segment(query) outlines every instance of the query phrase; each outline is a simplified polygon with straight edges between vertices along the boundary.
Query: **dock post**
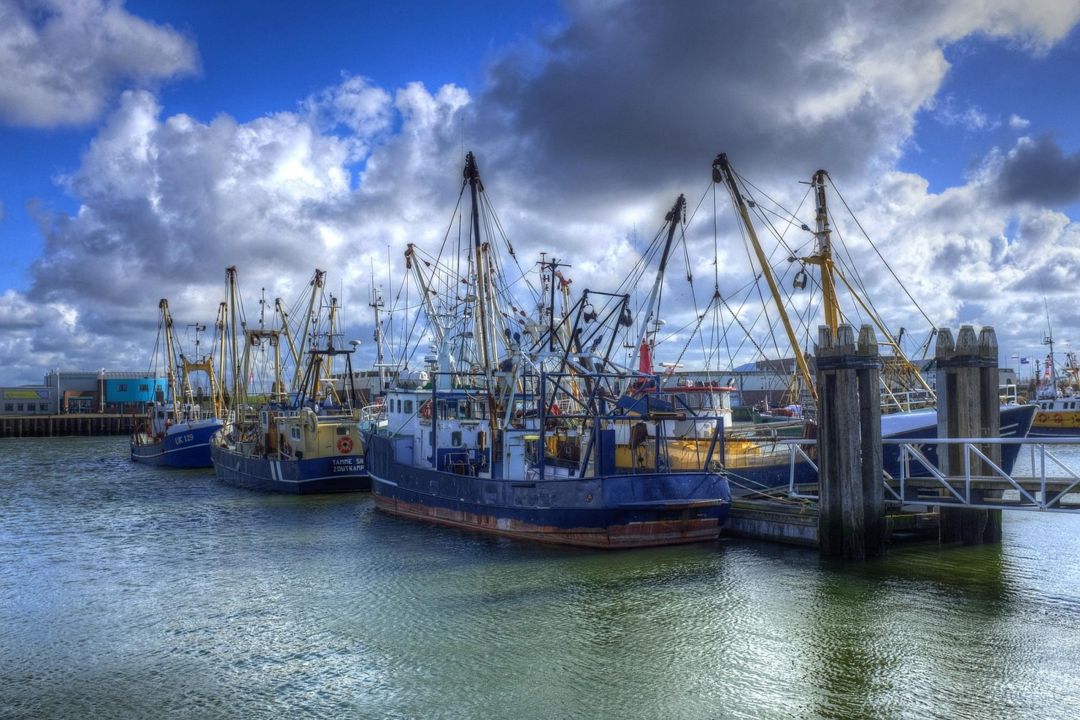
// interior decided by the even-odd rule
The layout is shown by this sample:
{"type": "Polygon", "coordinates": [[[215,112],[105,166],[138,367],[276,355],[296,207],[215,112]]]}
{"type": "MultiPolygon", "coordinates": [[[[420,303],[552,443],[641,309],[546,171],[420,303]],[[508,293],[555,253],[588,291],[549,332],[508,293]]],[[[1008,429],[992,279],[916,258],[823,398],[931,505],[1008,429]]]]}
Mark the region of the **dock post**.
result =
{"type": "MultiPolygon", "coordinates": [[[[983,327],[978,337],[980,365],[981,431],[980,436],[986,438],[998,438],[1001,434],[1001,403],[998,364],[998,346],[994,327],[983,327]]],[[[981,543],[1000,543],[1002,538],[1002,510],[986,510],[987,519],[981,543]]],[[[998,444],[982,445],[980,450],[1000,468],[1002,463],[1002,446],[998,444]]],[[[991,494],[1000,497],[1000,491],[977,491],[981,501],[991,494]]],[[[985,467],[980,474],[991,475],[993,471],[989,467],[985,467]]]]}
{"type": "MultiPolygon", "coordinates": [[[[973,326],[967,325],[961,327],[954,347],[951,330],[939,329],[935,354],[938,366],[937,386],[938,400],[938,436],[952,438],[996,437],[1000,434],[999,403],[997,387],[997,342],[993,330],[988,328],[981,336],[976,336],[973,326]]],[[[942,543],[962,542],[967,546],[1000,540],[1000,515],[996,519],[996,531],[988,510],[968,508],[941,507],[939,539],[942,543]]],[[[938,445],[939,470],[946,476],[963,474],[966,449],[960,444],[938,445]]],[[[970,501],[977,502],[983,498],[974,490],[970,501]]],[[[976,473],[983,467],[981,462],[972,466],[976,473]]],[[[1000,447],[997,456],[987,454],[992,458],[1000,458],[1000,447]]],[[[981,446],[980,450],[986,452],[988,448],[981,446]]]]}
{"type": "Polygon", "coordinates": [[[885,525],[883,455],[881,427],[881,392],[880,381],[881,365],[875,331],[871,325],[865,323],[860,329],[857,350],[858,367],[856,371],[858,382],[861,449],[861,474],[864,510],[864,543],[867,557],[880,557],[884,551],[885,525]]]}
{"type": "Polygon", "coordinates": [[[819,341],[815,351],[818,379],[819,541],[820,551],[826,555],[842,555],[845,559],[858,560],[880,555],[883,547],[884,510],[881,463],[879,365],[876,339],[872,328],[863,326],[857,346],[851,325],[839,325],[835,338],[829,327],[819,327],[819,341]]]}

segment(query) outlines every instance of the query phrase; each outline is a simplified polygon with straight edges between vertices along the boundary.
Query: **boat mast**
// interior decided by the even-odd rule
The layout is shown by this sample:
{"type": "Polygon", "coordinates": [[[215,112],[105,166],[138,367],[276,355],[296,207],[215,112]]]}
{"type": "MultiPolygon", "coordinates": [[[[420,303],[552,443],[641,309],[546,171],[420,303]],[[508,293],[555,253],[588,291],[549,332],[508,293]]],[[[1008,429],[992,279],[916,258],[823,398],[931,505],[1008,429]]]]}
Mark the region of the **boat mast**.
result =
{"type": "Polygon", "coordinates": [[[829,225],[825,187],[826,170],[820,169],[813,176],[811,184],[815,191],[816,201],[816,227],[815,232],[816,246],[814,255],[803,258],[804,262],[820,267],[820,277],[822,292],[822,300],[825,322],[835,337],[840,321],[840,313],[834,274],[834,265],[831,246],[831,230],[829,225]]]}
{"type": "Polygon", "coordinates": [[[1054,353],[1052,327],[1046,298],[1044,296],[1044,308],[1046,313],[1048,333],[1042,343],[1049,346],[1049,355],[1048,360],[1051,378],[1053,397],[1058,398],[1058,384],[1056,372],[1056,364],[1054,360],[1054,353]]]}
{"type": "Polygon", "coordinates": [[[218,335],[215,345],[218,349],[219,357],[219,371],[216,376],[211,382],[212,401],[214,417],[224,419],[225,407],[225,389],[226,377],[225,358],[226,354],[225,339],[225,327],[227,315],[227,305],[224,301],[219,304],[218,314],[215,324],[215,329],[218,335]]]}
{"type": "Polygon", "coordinates": [[[761,271],[769,287],[786,333],[790,343],[799,374],[811,398],[816,402],[817,398],[816,388],[793,327],[787,314],[784,303],[767,258],[759,241],[742,195],[738,188],[726,154],[722,152],[713,162],[713,181],[717,183],[724,182],[727,187],[749,237],[756,256],[761,267],[761,271]]]}
{"type": "MultiPolygon", "coordinates": [[[[311,289],[307,309],[301,328],[300,345],[296,353],[296,358],[301,358],[305,355],[309,333],[308,329],[313,325],[315,303],[318,295],[318,290],[324,286],[325,272],[317,268],[309,284],[311,289]]],[[[299,361],[295,369],[292,384],[290,389],[295,391],[300,383],[302,371],[299,361]]]]}
{"type": "Polygon", "coordinates": [[[334,351],[334,337],[336,333],[338,303],[338,299],[331,294],[330,297],[330,306],[328,314],[328,328],[327,349],[332,352],[328,352],[324,369],[327,388],[326,396],[333,396],[335,400],[339,400],[333,382],[333,370],[335,354],[334,351]]]}
{"type": "Polygon", "coordinates": [[[371,281],[369,305],[374,311],[374,337],[376,348],[376,367],[378,371],[378,389],[376,394],[381,396],[385,387],[385,372],[383,348],[383,337],[380,318],[380,312],[384,305],[382,296],[375,284],[374,277],[373,262],[371,268],[371,281]]]}
{"type": "Polygon", "coordinates": [[[640,328],[632,359],[629,365],[631,369],[636,368],[642,346],[646,341],[649,326],[655,314],[655,306],[660,287],[662,283],[676,230],[685,210],[685,200],[684,195],[680,194],[675,204],[665,217],[668,227],[668,231],[656,277],[645,306],[645,311],[640,328]]]}
{"type": "Polygon", "coordinates": [[[449,350],[447,336],[432,299],[433,294],[428,281],[421,270],[421,259],[417,257],[414,245],[410,242],[405,250],[406,272],[412,272],[420,294],[423,307],[429,321],[430,326],[435,336],[435,344],[437,355],[438,368],[435,380],[435,386],[440,389],[449,389],[451,380],[449,374],[453,369],[452,357],[449,350]]]}
{"type": "Polygon", "coordinates": [[[167,379],[172,400],[172,414],[174,422],[180,422],[180,414],[177,408],[181,398],[178,393],[174,353],[173,322],[169,309],[167,299],[163,298],[159,302],[159,308],[161,312],[165,347],[167,379]]]}
{"type": "MultiPolygon", "coordinates": [[[[238,306],[237,291],[237,270],[235,266],[229,266],[227,270],[228,300],[230,316],[230,331],[232,394],[232,407],[238,411],[241,403],[241,369],[239,364],[240,360],[237,344],[237,331],[238,325],[237,310],[238,306]]],[[[239,419],[239,413],[235,418],[239,419]]]]}
{"type": "Polygon", "coordinates": [[[275,307],[281,321],[282,331],[286,339],[291,359],[295,365],[299,365],[301,361],[296,348],[291,332],[289,324],[289,315],[284,305],[282,297],[275,298],[275,307]]]}
{"type": "Polygon", "coordinates": [[[481,353],[480,362],[486,374],[490,373],[491,364],[494,360],[488,323],[488,316],[491,311],[488,305],[490,298],[488,290],[489,277],[486,267],[486,258],[480,232],[480,214],[478,194],[482,189],[478,167],[472,151],[466,154],[466,162],[464,170],[464,180],[469,184],[471,200],[471,220],[476,278],[478,314],[477,318],[480,334],[481,353]]]}

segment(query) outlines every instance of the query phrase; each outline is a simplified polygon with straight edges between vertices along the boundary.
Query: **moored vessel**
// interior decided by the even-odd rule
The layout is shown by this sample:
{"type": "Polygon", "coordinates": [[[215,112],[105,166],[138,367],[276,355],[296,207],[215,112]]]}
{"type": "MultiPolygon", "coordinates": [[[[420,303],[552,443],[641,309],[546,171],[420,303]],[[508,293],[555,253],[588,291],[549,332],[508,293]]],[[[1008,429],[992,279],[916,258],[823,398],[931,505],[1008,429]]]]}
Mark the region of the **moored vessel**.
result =
{"type": "MultiPolygon", "coordinates": [[[[539,262],[542,288],[533,294],[531,313],[497,280],[505,270],[481,232],[481,220],[490,217],[474,156],[467,154],[462,191],[470,193],[472,211],[467,275],[462,277],[436,258],[420,258],[414,245],[406,251],[406,266],[418,285],[435,347],[427,370],[402,372],[386,396],[385,421],[369,436],[368,459],[376,507],[388,513],[502,536],[582,547],[616,549],[715,540],[730,507],[730,491],[719,462],[709,458],[698,468],[676,468],[671,461],[671,424],[680,419],[669,403],[633,404],[625,393],[634,374],[611,360],[617,330],[632,325],[628,295],[585,291],[574,304],[555,258],[539,262]],[[660,436],[647,441],[644,422],[658,423],[660,436]],[[564,301],[560,312],[555,309],[556,287],[564,301]]],[[[723,423],[713,418],[711,439],[716,458],[723,423]]]]}
{"type": "Polygon", "coordinates": [[[166,389],[169,395],[165,402],[156,402],[147,408],[146,415],[130,437],[130,456],[133,461],[151,465],[181,468],[208,468],[212,466],[210,440],[222,427],[220,395],[210,356],[198,359],[198,339],[196,339],[196,360],[192,361],[177,351],[173,330],[173,323],[167,299],[162,298],[159,303],[161,318],[159,337],[166,364],[166,389]],[[190,381],[192,374],[200,371],[206,373],[209,383],[211,409],[205,412],[192,395],[190,381]],[[180,358],[182,385],[182,394],[178,386],[175,362],[178,353],[180,358]]]}
{"type": "MultiPolygon", "coordinates": [[[[356,396],[352,383],[351,351],[333,347],[336,304],[331,300],[324,348],[295,348],[290,334],[279,328],[248,328],[237,316],[236,268],[230,267],[228,273],[232,357],[237,357],[237,328],[242,328],[244,351],[239,361],[233,364],[234,421],[217,434],[212,443],[213,463],[218,480],[235,486],[265,491],[298,494],[363,491],[371,488],[365,462],[365,445],[358,426],[358,412],[353,409],[356,396]],[[251,348],[273,347],[272,383],[269,393],[255,398],[240,379],[253,376],[251,348]],[[297,367],[293,392],[287,392],[279,353],[282,338],[301,363],[297,367]],[[333,362],[339,357],[345,360],[344,386],[338,391],[332,377],[333,362]]],[[[324,285],[325,273],[317,270],[310,284],[311,299],[307,315],[300,325],[306,343],[307,329],[318,325],[314,302],[324,285]]]]}

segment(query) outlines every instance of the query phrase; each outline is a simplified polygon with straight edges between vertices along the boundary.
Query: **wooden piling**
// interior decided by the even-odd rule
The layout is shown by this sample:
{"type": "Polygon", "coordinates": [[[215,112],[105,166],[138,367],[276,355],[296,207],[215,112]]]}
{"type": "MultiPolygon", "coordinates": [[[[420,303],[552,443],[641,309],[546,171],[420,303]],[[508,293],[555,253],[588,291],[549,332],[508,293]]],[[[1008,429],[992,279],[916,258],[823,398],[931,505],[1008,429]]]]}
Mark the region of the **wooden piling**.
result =
{"type": "MultiPolygon", "coordinates": [[[[1001,436],[1001,404],[998,365],[998,346],[995,330],[991,327],[983,327],[979,335],[979,359],[981,411],[980,415],[981,437],[988,438],[997,438],[1001,436]]],[[[982,538],[982,543],[1000,543],[1002,538],[1002,510],[986,510],[987,519],[982,538]]],[[[996,466],[1001,467],[1002,459],[1002,446],[998,444],[983,444],[980,449],[996,466]]],[[[1001,491],[977,491],[980,502],[991,496],[1001,497],[1001,491]]],[[[984,462],[980,475],[992,475],[994,471],[984,462]]]]}
{"type": "MultiPolygon", "coordinates": [[[[950,329],[938,330],[935,358],[937,362],[938,437],[958,438],[1000,437],[1000,406],[997,383],[997,347],[996,336],[992,328],[984,328],[978,337],[971,325],[961,326],[954,346],[950,329]]],[[[941,507],[940,540],[945,543],[962,542],[969,545],[1000,541],[1000,512],[980,509],[941,507]]],[[[938,445],[939,468],[946,476],[963,474],[965,470],[965,449],[961,444],[938,445]]],[[[1000,465],[1000,446],[982,445],[979,449],[1000,465]]],[[[972,461],[971,468],[972,473],[989,473],[990,469],[981,462],[972,461]]],[[[984,499],[980,491],[972,491],[971,502],[980,502],[984,499]]]]}
{"type": "Polygon", "coordinates": [[[819,341],[815,352],[818,376],[819,539],[821,553],[828,555],[842,555],[845,559],[858,560],[879,555],[883,550],[884,527],[880,417],[879,363],[876,339],[872,327],[864,326],[860,332],[858,346],[850,325],[839,325],[835,338],[829,327],[819,327],[819,341]]]}

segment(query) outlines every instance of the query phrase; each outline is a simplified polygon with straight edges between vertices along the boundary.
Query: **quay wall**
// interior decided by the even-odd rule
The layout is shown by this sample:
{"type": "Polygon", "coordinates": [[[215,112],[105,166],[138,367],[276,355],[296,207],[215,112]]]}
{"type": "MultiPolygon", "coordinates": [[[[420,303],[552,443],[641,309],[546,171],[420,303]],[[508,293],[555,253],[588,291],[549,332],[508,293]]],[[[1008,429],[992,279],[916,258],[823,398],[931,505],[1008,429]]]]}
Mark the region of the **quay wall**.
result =
{"type": "Polygon", "coordinates": [[[126,414],[81,414],[18,416],[0,416],[0,438],[82,436],[126,435],[132,433],[141,416],[126,414]]]}

